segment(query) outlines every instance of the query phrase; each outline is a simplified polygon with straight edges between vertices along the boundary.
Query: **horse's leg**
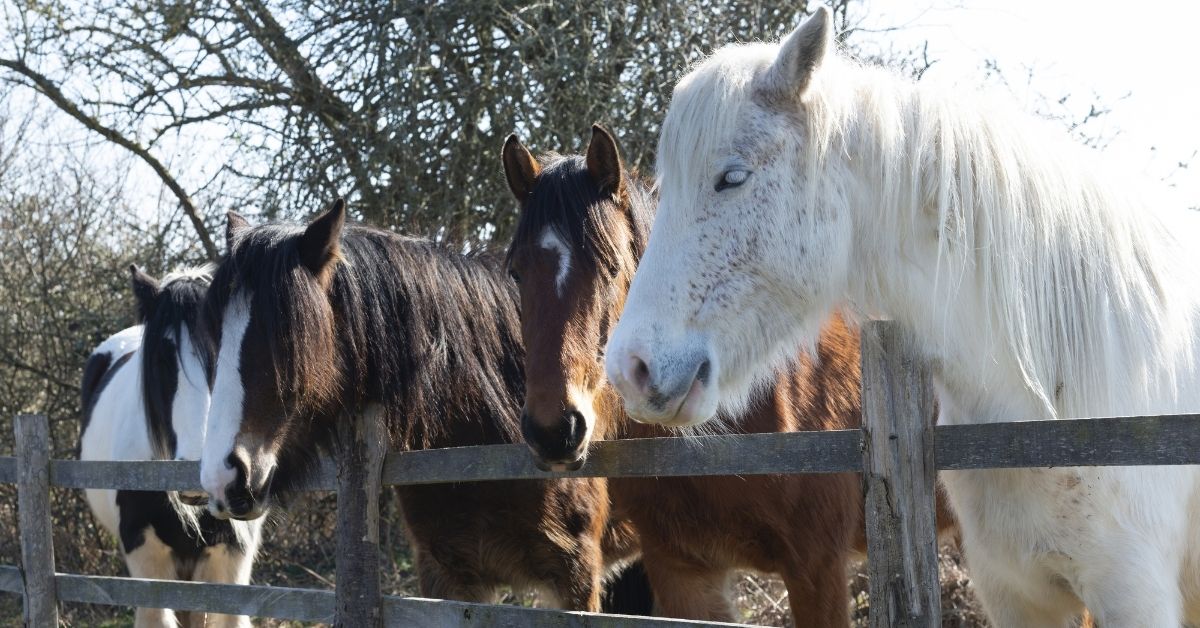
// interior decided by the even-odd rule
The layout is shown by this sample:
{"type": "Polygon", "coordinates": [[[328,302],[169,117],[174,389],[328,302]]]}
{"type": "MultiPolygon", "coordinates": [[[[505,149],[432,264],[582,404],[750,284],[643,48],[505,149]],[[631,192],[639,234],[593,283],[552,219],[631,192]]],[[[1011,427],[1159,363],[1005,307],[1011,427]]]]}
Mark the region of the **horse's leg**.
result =
{"type": "Polygon", "coordinates": [[[654,555],[648,552],[643,554],[643,563],[653,592],[654,602],[654,612],[656,616],[686,619],[733,622],[735,614],[730,598],[730,587],[731,571],[723,568],[697,564],[686,561],[654,555]]]}
{"type": "Polygon", "coordinates": [[[788,591],[789,602],[795,626],[810,626],[814,628],[844,628],[850,624],[849,591],[845,555],[829,555],[817,560],[810,560],[798,568],[794,568],[782,575],[788,591]]]}
{"type": "MultiPolygon", "coordinates": [[[[973,587],[992,625],[996,628],[1071,628],[1074,624],[1074,611],[1060,604],[1056,604],[1049,606],[1042,604],[1003,582],[1000,578],[992,576],[987,569],[973,569],[971,573],[973,587]]],[[[968,565],[970,565],[970,555],[968,551],[968,565]]]]}
{"type": "Polygon", "coordinates": [[[541,606],[549,608],[595,612],[600,612],[603,574],[604,569],[602,556],[598,544],[583,543],[573,551],[564,551],[556,555],[556,563],[553,567],[553,572],[562,576],[555,577],[551,589],[544,592],[549,594],[541,606]]]}
{"type": "MultiPolygon", "coordinates": [[[[142,533],[143,542],[125,555],[128,569],[132,578],[171,580],[177,579],[176,569],[169,547],[160,540],[148,526],[142,533]]],[[[135,610],[135,628],[177,628],[179,624],[175,614],[171,609],[139,608],[135,610]]]]}
{"type": "Polygon", "coordinates": [[[1149,547],[1137,548],[1126,548],[1127,559],[1123,561],[1105,561],[1081,576],[1077,585],[1079,594],[1101,628],[1120,626],[1134,628],[1178,627],[1183,624],[1182,608],[1176,571],[1164,560],[1152,560],[1156,550],[1149,547]]]}
{"type": "Polygon", "coordinates": [[[496,587],[474,580],[469,581],[453,571],[444,567],[429,551],[417,550],[415,564],[418,577],[418,587],[422,597],[480,603],[495,603],[498,597],[496,587]]]}
{"type": "MultiPolygon", "coordinates": [[[[253,556],[232,548],[227,544],[220,544],[207,549],[204,556],[197,565],[193,577],[193,581],[229,584],[249,584],[252,570],[253,556]]],[[[249,618],[244,616],[210,613],[204,614],[196,613],[204,619],[203,627],[208,628],[250,628],[252,625],[249,618]]]]}

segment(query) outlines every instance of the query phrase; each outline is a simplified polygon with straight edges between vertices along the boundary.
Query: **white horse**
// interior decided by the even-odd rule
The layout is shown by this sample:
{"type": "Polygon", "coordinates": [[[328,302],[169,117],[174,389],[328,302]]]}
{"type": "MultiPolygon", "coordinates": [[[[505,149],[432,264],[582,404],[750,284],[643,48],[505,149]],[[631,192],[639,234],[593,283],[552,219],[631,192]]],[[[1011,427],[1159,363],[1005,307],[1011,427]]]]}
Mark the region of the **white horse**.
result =
{"type": "MultiPolygon", "coordinates": [[[[839,307],[898,321],[935,366],[942,424],[1200,411],[1195,349],[1200,318],[1200,225],[1194,213],[1166,203],[1058,132],[1008,108],[1001,99],[918,83],[844,59],[834,48],[830,14],[822,8],[780,43],[726,46],[680,81],[664,123],[658,152],[661,201],[647,249],[607,351],[607,370],[632,414],[654,424],[692,425],[738,409],[799,343],[812,343],[824,318],[839,307]]],[[[963,528],[963,542],[978,591],[993,622],[1001,628],[1064,627],[1086,606],[1105,627],[1200,625],[1200,494],[1197,467],[1112,467],[960,471],[941,474],[963,528]]]]}
{"type": "MultiPolygon", "coordinates": [[[[212,266],[166,276],[160,283],[131,266],[133,288],[138,304],[139,324],[111,336],[93,351],[85,367],[81,390],[84,411],[80,447],[81,460],[200,460],[210,396],[206,370],[212,356],[194,340],[199,312],[211,276],[212,266]]],[[[254,557],[261,539],[261,522],[221,522],[193,503],[203,496],[159,492],[89,489],[86,497],[97,520],[119,541],[131,577],[248,584],[254,557]]],[[[135,615],[136,627],[178,627],[176,613],[168,609],[138,608],[135,615]]],[[[204,626],[250,626],[249,618],[220,615],[194,618],[204,626]]]]}

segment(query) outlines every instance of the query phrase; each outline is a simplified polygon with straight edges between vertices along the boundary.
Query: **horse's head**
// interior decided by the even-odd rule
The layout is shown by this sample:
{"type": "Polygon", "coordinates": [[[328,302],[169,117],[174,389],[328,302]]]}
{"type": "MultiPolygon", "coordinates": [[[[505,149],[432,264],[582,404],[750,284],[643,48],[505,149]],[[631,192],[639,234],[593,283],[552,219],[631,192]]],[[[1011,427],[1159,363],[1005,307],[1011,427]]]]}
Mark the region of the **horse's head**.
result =
{"type": "MultiPolygon", "coordinates": [[[[206,376],[213,357],[197,336],[199,315],[212,270],[211,266],[169,274],[161,282],[130,265],[132,287],[137,303],[138,319],[143,325],[140,372],[142,395],[152,446],[157,459],[199,460],[205,437],[205,423],[209,405],[209,383],[206,376]]],[[[180,498],[195,503],[203,497],[182,493],[180,498]]]]}
{"type": "Polygon", "coordinates": [[[241,217],[231,213],[227,230],[229,254],[216,271],[205,307],[206,336],[217,349],[206,441],[201,462],[201,481],[210,498],[209,509],[216,516],[249,519],[263,515],[271,497],[296,479],[315,458],[316,431],[323,428],[314,417],[325,416],[338,404],[341,381],[330,288],[339,258],[339,242],[346,213],[342,200],[307,226],[264,225],[253,228],[241,217]]]}
{"type": "Polygon", "coordinates": [[[526,398],[522,416],[522,432],[539,466],[545,469],[578,469],[585,459],[588,441],[597,433],[604,434],[611,426],[598,424],[597,404],[615,402],[607,392],[602,353],[610,330],[620,311],[642,247],[637,220],[645,220],[640,210],[648,203],[624,171],[614,138],[601,127],[595,125],[586,157],[549,155],[540,165],[514,135],[509,137],[502,152],[508,182],[522,209],[508,257],[510,272],[519,285],[522,316],[522,332],[526,350],[526,398]]]}
{"type": "Polygon", "coordinates": [[[839,78],[831,15],[823,7],[778,45],[743,45],[724,48],[679,81],[664,122],[657,157],[661,200],[648,245],[607,351],[607,374],[625,399],[626,409],[638,420],[671,426],[697,425],[722,410],[741,411],[756,383],[765,381],[775,365],[793,355],[798,345],[815,338],[824,319],[845,293],[852,238],[847,156],[831,147],[830,133],[845,123],[832,120],[828,83],[839,78]]]}

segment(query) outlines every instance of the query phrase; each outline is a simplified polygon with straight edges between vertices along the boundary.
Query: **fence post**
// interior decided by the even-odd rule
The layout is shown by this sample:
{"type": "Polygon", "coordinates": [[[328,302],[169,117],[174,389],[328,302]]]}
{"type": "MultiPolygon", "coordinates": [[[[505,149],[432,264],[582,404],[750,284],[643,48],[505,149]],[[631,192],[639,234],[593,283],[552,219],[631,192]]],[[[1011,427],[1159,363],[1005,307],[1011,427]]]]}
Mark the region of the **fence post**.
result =
{"type": "Polygon", "coordinates": [[[337,546],[336,569],[336,626],[344,628],[369,628],[382,626],[382,599],[380,577],[379,512],[381,492],[381,477],[384,458],[389,446],[381,408],[371,404],[361,415],[343,416],[338,427],[339,449],[337,457],[337,546]]]}
{"type": "Polygon", "coordinates": [[[864,485],[870,595],[869,624],[872,628],[910,627],[935,628],[941,624],[935,510],[936,478],[932,417],[934,402],[927,363],[914,358],[897,323],[872,321],[862,327],[862,391],[864,446],[864,485]]]}
{"type": "Polygon", "coordinates": [[[17,471],[18,520],[22,560],[22,574],[24,582],[24,623],[29,628],[57,628],[58,616],[50,496],[50,441],[48,419],[41,415],[17,415],[14,422],[17,471]]]}

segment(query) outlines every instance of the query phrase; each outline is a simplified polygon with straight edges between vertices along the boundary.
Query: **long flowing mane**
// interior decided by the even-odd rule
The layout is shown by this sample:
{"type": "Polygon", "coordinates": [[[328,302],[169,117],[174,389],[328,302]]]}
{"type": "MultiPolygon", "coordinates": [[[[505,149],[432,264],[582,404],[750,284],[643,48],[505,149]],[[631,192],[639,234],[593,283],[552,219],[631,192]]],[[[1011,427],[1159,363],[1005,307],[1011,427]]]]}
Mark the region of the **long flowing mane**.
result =
{"type": "Polygon", "coordinates": [[[178,341],[185,329],[192,339],[192,345],[204,371],[210,372],[214,354],[198,339],[201,333],[198,327],[201,309],[214,266],[204,266],[169,274],[163,277],[160,292],[152,313],[139,313],[139,322],[144,323],[140,370],[142,396],[150,441],[158,459],[168,459],[174,456],[176,436],[172,426],[172,404],[179,383],[176,378],[182,370],[183,350],[178,341]]]}
{"type": "MultiPolygon", "coordinates": [[[[1186,219],[1158,209],[1150,190],[1129,185],[1129,174],[1110,171],[1094,153],[1072,143],[1061,130],[1047,128],[999,99],[982,94],[970,99],[943,87],[907,84],[881,72],[847,63],[845,72],[869,82],[870,89],[858,90],[857,124],[839,106],[851,99],[832,97],[814,109],[815,136],[832,136],[843,128],[846,144],[878,160],[885,181],[877,201],[883,210],[882,233],[897,233],[902,248],[928,236],[913,230],[922,212],[937,212],[938,284],[944,290],[946,309],[961,298],[980,303],[987,335],[996,337],[1013,357],[1025,382],[1053,417],[1097,403],[1112,412],[1132,398],[1145,400],[1160,377],[1175,378],[1175,365],[1191,363],[1191,356],[1170,353],[1180,349],[1190,354],[1196,283],[1172,218],[1186,219]],[[968,284],[977,294],[963,294],[968,284]]],[[[851,88],[834,83],[817,92],[851,88]]]]}
{"type": "Polygon", "coordinates": [[[343,411],[359,410],[371,402],[382,405],[393,446],[411,449],[517,441],[520,433],[518,415],[523,393],[523,358],[515,288],[493,256],[486,254],[463,255],[431,242],[359,225],[346,225],[340,244],[340,255],[325,287],[301,264],[296,244],[304,227],[278,224],[257,227],[240,237],[228,260],[217,271],[205,310],[209,343],[219,342],[221,316],[236,286],[250,289],[254,315],[249,334],[260,334],[279,380],[287,387],[279,393],[313,416],[314,440],[289,443],[276,481],[303,475],[321,450],[333,445],[336,422],[343,411]]]}
{"type": "MultiPolygon", "coordinates": [[[[882,186],[857,187],[850,176],[837,180],[878,239],[865,245],[886,253],[881,260],[903,258],[929,241],[928,217],[936,217],[936,282],[941,321],[956,317],[950,310],[974,304],[982,338],[995,338],[1050,416],[1101,407],[1113,412],[1132,399],[1142,399],[1188,375],[1176,369],[1192,362],[1197,286],[1196,259],[1188,240],[1200,234],[1194,217],[1181,207],[1173,210],[1152,185],[1138,186],[1133,175],[1105,163],[1096,152],[1073,143],[1064,132],[1015,109],[1006,97],[910,79],[830,54],[805,93],[802,118],[807,182],[831,181],[831,161],[849,155],[854,169],[882,179],[882,186]]],[[[778,54],[778,46],[762,45],[728,47],[715,53],[678,87],[690,96],[675,100],[664,124],[659,151],[685,156],[673,162],[680,171],[709,167],[687,157],[714,154],[714,147],[731,143],[740,111],[750,99],[763,97],[753,88],[778,54]]],[[[886,302],[878,292],[896,284],[884,278],[891,268],[867,268],[866,294],[856,296],[869,303],[886,302]]],[[[681,172],[659,173],[681,181],[681,172]]]]}
{"type": "MultiPolygon", "coordinates": [[[[590,181],[584,157],[579,155],[564,156],[556,153],[548,153],[539,158],[542,165],[539,181],[522,212],[514,233],[513,244],[537,242],[546,229],[551,229],[569,248],[588,252],[582,261],[614,267],[627,243],[618,240],[618,231],[610,200],[602,196],[595,184],[590,181]]],[[[629,214],[629,222],[633,228],[633,254],[639,259],[644,251],[655,209],[654,192],[651,186],[635,173],[626,173],[629,214]]]]}

